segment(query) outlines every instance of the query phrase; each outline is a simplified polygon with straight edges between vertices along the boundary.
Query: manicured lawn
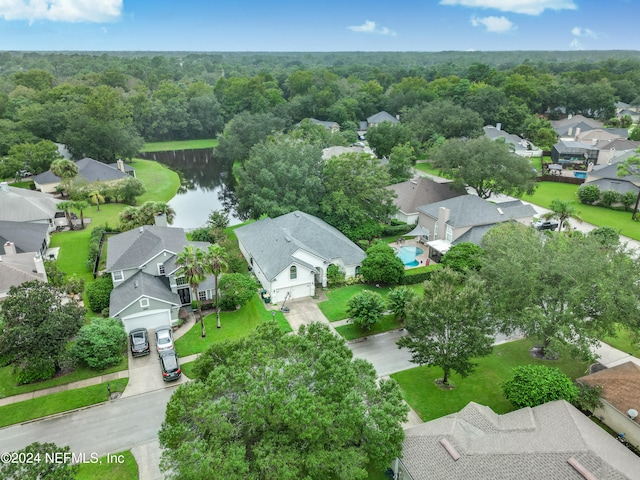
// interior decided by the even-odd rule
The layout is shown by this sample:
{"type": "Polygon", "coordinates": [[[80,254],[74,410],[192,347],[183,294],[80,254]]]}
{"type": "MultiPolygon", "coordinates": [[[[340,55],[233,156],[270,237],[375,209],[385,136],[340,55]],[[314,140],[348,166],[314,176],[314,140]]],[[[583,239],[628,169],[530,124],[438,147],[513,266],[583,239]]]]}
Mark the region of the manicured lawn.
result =
{"type": "Polygon", "coordinates": [[[180,186],[180,180],[179,175],[162,164],[154,161],[139,159],[134,159],[132,165],[136,170],[136,177],[142,182],[146,189],[146,193],[137,198],[137,203],[140,204],[150,200],[155,201],[167,202],[175,196],[180,186]]]}
{"type": "Polygon", "coordinates": [[[549,209],[552,200],[557,199],[563,200],[571,202],[579,213],[582,221],[599,226],[608,226],[620,231],[621,234],[636,240],[640,240],[640,222],[635,222],[631,220],[631,212],[626,212],[599,207],[581,204],[578,200],[576,193],[578,189],[578,185],[574,185],[554,182],[539,182],[538,187],[533,195],[524,195],[521,199],[549,209]]]}
{"type": "Polygon", "coordinates": [[[13,370],[13,366],[10,365],[0,368],[0,398],[21,394],[66,384],[94,377],[128,369],[128,356],[123,354],[122,361],[117,365],[101,371],[97,371],[92,369],[82,367],[78,367],[71,373],[44,381],[25,385],[18,385],[13,370]]]}
{"type": "MultiPolygon", "coordinates": [[[[106,383],[74,390],[66,391],[0,407],[0,427],[23,422],[107,401],[109,397],[106,383]]],[[[110,381],[111,392],[123,392],[127,384],[128,378],[110,381]]]]}
{"type": "Polygon", "coordinates": [[[418,170],[434,176],[442,176],[440,171],[436,168],[432,167],[431,163],[427,162],[422,162],[424,163],[416,163],[416,164],[414,168],[418,170]]]}
{"type": "MultiPolygon", "coordinates": [[[[201,338],[201,329],[199,324],[194,325],[185,335],[176,340],[175,344],[177,353],[183,357],[204,351],[212,343],[238,339],[248,335],[257,325],[272,318],[272,312],[267,310],[257,293],[249,302],[239,310],[230,312],[221,312],[221,329],[216,329],[216,318],[215,313],[209,313],[205,318],[205,327],[207,334],[206,338],[201,338]]],[[[274,311],[276,320],[284,332],[292,331],[282,312],[274,311]]]]}
{"type": "Polygon", "coordinates": [[[396,319],[394,314],[385,315],[385,316],[369,330],[363,330],[359,327],[353,324],[350,324],[336,327],[336,331],[347,340],[351,340],[389,331],[403,327],[396,319]]]}
{"type": "Polygon", "coordinates": [[[374,286],[361,284],[326,290],[325,293],[328,299],[318,304],[319,307],[330,322],[341,320],[347,318],[347,301],[354,295],[364,290],[374,290],[385,297],[391,288],[387,287],[382,287],[378,288],[374,286]]]}
{"type": "Polygon", "coordinates": [[[630,331],[625,327],[617,326],[617,334],[612,337],[606,337],[602,339],[602,341],[621,351],[632,354],[637,357],[640,357],[640,339],[634,339],[631,331],[630,331]]]}
{"type": "Polygon", "coordinates": [[[500,385],[510,377],[510,370],[514,367],[527,364],[540,364],[550,367],[557,367],[571,378],[576,378],[587,374],[588,363],[570,359],[562,359],[555,361],[538,360],[529,355],[529,350],[536,342],[526,339],[495,346],[492,355],[477,360],[478,368],[471,375],[464,379],[455,374],[450,377],[456,387],[452,390],[443,390],[434,384],[434,380],[442,378],[442,369],[434,367],[418,367],[391,375],[400,384],[405,399],[425,422],[460,410],[471,401],[491,407],[495,412],[500,414],[515,410],[503,396],[500,385]]]}
{"type": "Polygon", "coordinates": [[[138,465],[131,451],[127,451],[116,453],[109,456],[100,457],[98,463],[80,463],[77,471],[76,480],[101,480],[105,479],[114,480],[138,480],[138,465]],[[120,463],[121,458],[124,462],[120,463]]]}
{"type": "Polygon", "coordinates": [[[215,147],[219,144],[217,139],[200,139],[196,140],[171,141],[163,142],[152,142],[146,143],[142,151],[147,152],[168,151],[175,150],[198,149],[211,148],[215,147]]]}

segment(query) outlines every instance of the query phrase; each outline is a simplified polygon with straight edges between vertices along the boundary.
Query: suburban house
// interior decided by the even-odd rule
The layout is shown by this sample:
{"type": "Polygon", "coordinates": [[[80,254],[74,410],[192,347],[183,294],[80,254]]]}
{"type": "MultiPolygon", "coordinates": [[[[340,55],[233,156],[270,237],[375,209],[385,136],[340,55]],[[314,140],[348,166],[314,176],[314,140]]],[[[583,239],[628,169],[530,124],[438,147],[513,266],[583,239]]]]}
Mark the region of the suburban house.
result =
{"type": "MultiPolygon", "coordinates": [[[[84,158],[75,162],[78,169],[78,177],[85,179],[89,183],[100,181],[113,181],[122,179],[131,176],[135,177],[135,169],[120,160],[113,164],[106,164],[90,158],[84,158]]],[[[33,177],[36,189],[48,193],[55,193],[57,186],[61,183],[61,178],[55,175],[49,170],[33,177]]]]}
{"type": "MultiPolygon", "coordinates": [[[[55,230],[56,224],[55,220],[58,209],[57,205],[58,201],[49,195],[36,191],[9,186],[6,182],[0,182],[0,221],[21,222],[46,225],[49,231],[55,230]]],[[[67,223],[62,214],[61,222],[67,223]]]]}
{"type": "Polygon", "coordinates": [[[0,255],[7,253],[5,247],[8,243],[10,247],[9,253],[19,253],[32,252],[44,256],[48,248],[50,239],[49,232],[49,225],[42,223],[35,223],[4,221],[0,220],[0,255]]]}
{"type": "Polygon", "coordinates": [[[587,170],[590,164],[594,165],[598,162],[599,150],[593,143],[590,143],[573,140],[561,140],[553,146],[551,153],[551,158],[554,164],[558,164],[564,167],[571,167],[578,170],[587,170]]]}
{"type": "Polygon", "coordinates": [[[3,242],[2,247],[2,255],[0,255],[0,300],[6,297],[11,287],[20,285],[29,281],[35,280],[47,282],[47,277],[42,256],[36,252],[27,252],[23,253],[17,252],[15,246],[10,242],[3,242]]]}
{"type": "Polygon", "coordinates": [[[626,440],[636,447],[640,449],[640,423],[638,415],[640,411],[640,364],[628,361],[619,365],[601,370],[578,379],[581,383],[592,386],[603,386],[601,397],[602,406],[595,410],[594,415],[615,432],[625,434],[626,440]]]}
{"type": "Polygon", "coordinates": [[[601,129],[605,126],[602,122],[582,115],[569,115],[566,119],[551,121],[552,126],[561,138],[574,138],[580,135],[580,132],[584,132],[595,129],[601,129]]]}
{"type": "Polygon", "coordinates": [[[624,138],[616,138],[608,142],[599,142],[598,145],[599,150],[598,163],[599,165],[613,163],[620,160],[615,158],[625,152],[629,152],[632,154],[637,155],[637,151],[640,146],[640,142],[626,139],[624,138]]]}
{"type": "Polygon", "coordinates": [[[332,133],[335,133],[340,131],[340,125],[336,122],[330,121],[326,121],[318,120],[314,118],[309,118],[309,121],[313,124],[320,125],[324,127],[324,128],[332,133]]]}
{"type": "Polygon", "coordinates": [[[439,263],[444,254],[456,243],[468,242],[480,245],[483,238],[487,231],[497,224],[509,221],[516,221],[530,226],[536,213],[533,207],[518,200],[514,200],[495,204],[474,195],[462,195],[428,205],[418,207],[419,214],[418,225],[421,229],[421,242],[429,246],[429,259],[439,263]]]}
{"type": "Polygon", "coordinates": [[[318,218],[300,211],[296,211],[272,219],[266,218],[239,228],[235,230],[240,249],[252,270],[274,303],[314,295],[316,285],[327,286],[327,268],[332,265],[336,265],[344,271],[347,278],[355,276],[366,255],[364,251],[336,229],[318,218]]]}
{"type": "Polygon", "coordinates": [[[375,157],[373,150],[367,146],[353,146],[349,147],[339,146],[333,146],[322,149],[322,159],[327,160],[330,158],[347,153],[366,153],[373,157],[375,157]]]}
{"type": "Polygon", "coordinates": [[[640,459],[628,449],[566,401],[560,400],[529,408],[525,408],[501,415],[496,414],[488,407],[471,402],[458,413],[439,418],[405,430],[402,457],[393,463],[392,468],[398,480],[502,479],[623,480],[637,479],[640,471],[640,459]]]}
{"type": "Polygon", "coordinates": [[[364,139],[367,130],[372,127],[376,127],[384,122],[388,122],[392,124],[396,124],[400,122],[398,118],[392,115],[385,111],[382,111],[370,116],[364,121],[359,122],[358,132],[357,132],[360,139],[364,139]]]}
{"type": "Polygon", "coordinates": [[[616,115],[619,119],[625,115],[629,115],[632,119],[633,123],[637,123],[640,119],[640,106],[635,105],[631,105],[624,102],[618,101],[616,104],[616,115]]]}
{"type": "Polygon", "coordinates": [[[440,183],[436,182],[426,177],[418,177],[418,178],[391,185],[386,188],[394,192],[398,196],[394,200],[394,204],[398,207],[398,211],[395,216],[398,221],[413,225],[417,224],[419,215],[418,207],[434,203],[451,198],[467,194],[466,189],[459,190],[454,188],[452,182],[440,183]]]}
{"type": "Polygon", "coordinates": [[[586,180],[579,188],[583,188],[588,185],[594,185],[598,186],[601,192],[610,190],[622,194],[630,191],[636,194],[640,191],[640,175],[629,175],[622,177],[618,177],[617,172],[618,164],[611,164],[598,169],[594,169],[588,173],[586,180]]]}
{"type": "MultiPolygon", "coordinates": [[[[192,302],[192,292],[184,277],[176,277],[177,268],[176,263],[177,255],[189,244],[205,250],[209,244],[205,242],[189,242],[183,229],[164,226],[145,226],[110,237],[108,241],[106,271],[111,275],[114,286],[110,296],[110,317],[122,319],[126,331],[140,327],[151,329],[175,325],[178,321],[180,308],[192,302]]],[[[212,287],[213,279],[208,279],[199,286],[199,296],[201,300],[213,298],[214,294],[212,287]]]]}
{"type": "Polygon", "coordinates": [[[497,126],[490,125],[483,127],[484,135],[491,140],[503,139],[504,142],[512,147],[515,154],[519,156],[528,158],[535,157],[542,157],[542,150],[539,148],[534,146],[531,142],[516,135],[507,133],[506,131],[501,130],[501,124],[495,125],[497,126]]]}

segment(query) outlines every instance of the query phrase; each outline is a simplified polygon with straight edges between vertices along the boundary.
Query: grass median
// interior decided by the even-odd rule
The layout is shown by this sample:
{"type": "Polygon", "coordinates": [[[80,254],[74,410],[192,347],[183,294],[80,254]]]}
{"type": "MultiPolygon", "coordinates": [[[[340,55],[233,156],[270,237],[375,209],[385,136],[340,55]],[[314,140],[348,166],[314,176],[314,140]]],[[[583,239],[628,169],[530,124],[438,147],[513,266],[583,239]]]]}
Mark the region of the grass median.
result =
{"type": "Polygon", "coordinates": [[[96,463],[80,463],[74,480],[101,480],[105,479],[114,480],[139,480],[138,469],[138,464],[130,450],[125,451],[100,457],[96,463]]]}
{"type": "Polygon", "coordinates": [[[111,381],[88,387],[60,392],[20,402],[0,407],[0,427],[16,424],[100,403],[109,401],[109,392],[107,387],[109,386],[112,392],[123,392],[128,382],[128,378],[111,381]]]}

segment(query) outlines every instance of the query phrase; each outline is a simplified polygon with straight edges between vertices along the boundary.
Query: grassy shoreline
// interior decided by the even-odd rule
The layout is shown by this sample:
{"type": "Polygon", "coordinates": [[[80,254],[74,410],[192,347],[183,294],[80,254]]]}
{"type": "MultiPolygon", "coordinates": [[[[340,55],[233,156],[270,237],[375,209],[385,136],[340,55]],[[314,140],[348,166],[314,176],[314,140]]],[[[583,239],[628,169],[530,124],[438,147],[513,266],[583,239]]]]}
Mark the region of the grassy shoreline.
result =
{"type": "Polygon", "coordinates": [[[149,142],[145,144],[141,151],[147,153],[162,151],[198,149],[213,148],[218,145],[218,139],[198,139],[196,140],[183,140],[175,141],[153,142],[149,142]]]}

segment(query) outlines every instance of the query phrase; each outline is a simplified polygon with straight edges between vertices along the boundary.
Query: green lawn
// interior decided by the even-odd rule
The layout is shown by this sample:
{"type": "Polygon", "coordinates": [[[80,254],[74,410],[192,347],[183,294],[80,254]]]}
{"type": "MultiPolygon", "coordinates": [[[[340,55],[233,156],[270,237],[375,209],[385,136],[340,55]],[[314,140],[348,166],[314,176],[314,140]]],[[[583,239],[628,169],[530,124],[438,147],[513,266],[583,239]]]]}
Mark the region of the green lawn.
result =
{"type": "Polygon", "coordinates": [[[385,316],[369,330],[363,330],[359,327],[353,324],[349,324],[337,327],[336,326],[336,331],[348,341],[360,338],[401,328],[402,326],[396,319],[394,314],[385,315],[385,316]]]}
{"type": "Polygon", "coordinates": [[[182,357],[202,352],[213,343],[229,340],[236,340],[246,336],[259,324],[272,318],[272,312],[275,312],[275,318],[280,325],[282,330],[287,332],[292,330],[281,311],[267,311],[260,297],[256,294],[249,302],[239,310],[230,312],[221,312],[221,329],[216,329],[216,318],[215,313],[209,313],[205,318],[206,337],[202,339],[200,325],[196,324],[183,336],[176,340],[175,344],[177,353],[182,357]]]}
{"type": "Polygon", "coordinates": [[[602,341],[617,349],[640,358],[640,338],[634,339],[632,332],[625,327],[618,325],[616,331],[616,335],[612,337],[606,337],[602,339],[602,341]]]}
{"type": "Polygon", "coordinates": [[[218,145],[218,139],[199,139],[197,140],[169,141],[165,142],[150,142],[145,144],[141,152],[152,152],[178,150],[212,148],[218,145]]]}
{"type": "MultiPolygon", "coordinates": [[[[0,407],[0,427],[6,426],[31,420],[107,401],[109,397],[106,382],[93,386],[56,393],[0,407]]],[[[123,392],[128,382],[128,378],[109,381],[111,392],[123,392]]]]}
{"type": "Polygon", "coordinates": [[[514,367],[527,364],[541,364],[551,367],[557,367],[571,378],[576,378],[587,374],[588,363],[570,359],[563,359],[556,361],[539,360],[530,356],[529,350],[536,342],[526,339],[495,346],[492,355],[477,360],[478,368],[471,375],[464,379],[455,373],[450,378],[456,387],[452,390],[443,390],[434,384],[434,380],[442,378],[442,369],[435,367],[418,367],[391,375],[401,386],[405,400],[416,411],[424,422],[459,411],[471,401],[491,407],[495,412],[500,414],[515,410],[503,396],[500,385],[510,377],[510,370],[514,367]]]}
{"type": "Polygon", "coordinates": [[[105,479],[114,480],[138,480],[138,465],[131,451],[127,451],[111,454],[108,456],[100,457],[97,463],[80,463],[75,480],[101,480],[105,479]]]}
{"type": "Polygon", "coordinates": [[[414,167],[415,169],[433,176],[438,176],[442,177],[441,172],[436,168],[432,167],[431,163],[427,162],[422,162],[424,163],[417,163],[414,167]]]}
{"type": "Polygon", "coordinates": [[[146,193],[137,198],[138,205],[148,201],[156,201],[167,202],[175,196],[180,186],[180,180],[179,175],[162,164],[154,161],[139,159],[134,159],[132,165],[136,170],[136,177],[142,182],[146,189],[146,193]]]}
{"type": "Polygon", "coordinates": [[[44,381],[23,385],[18,385],[13,370],[13,366],[10,365],[0,368],[0,398],[21,394],[66,384],[128,369],[128,356],[125,354],[119,364],[102,371],[98,371],[83,367],[77,367],[73,372],[44,381]]]}

